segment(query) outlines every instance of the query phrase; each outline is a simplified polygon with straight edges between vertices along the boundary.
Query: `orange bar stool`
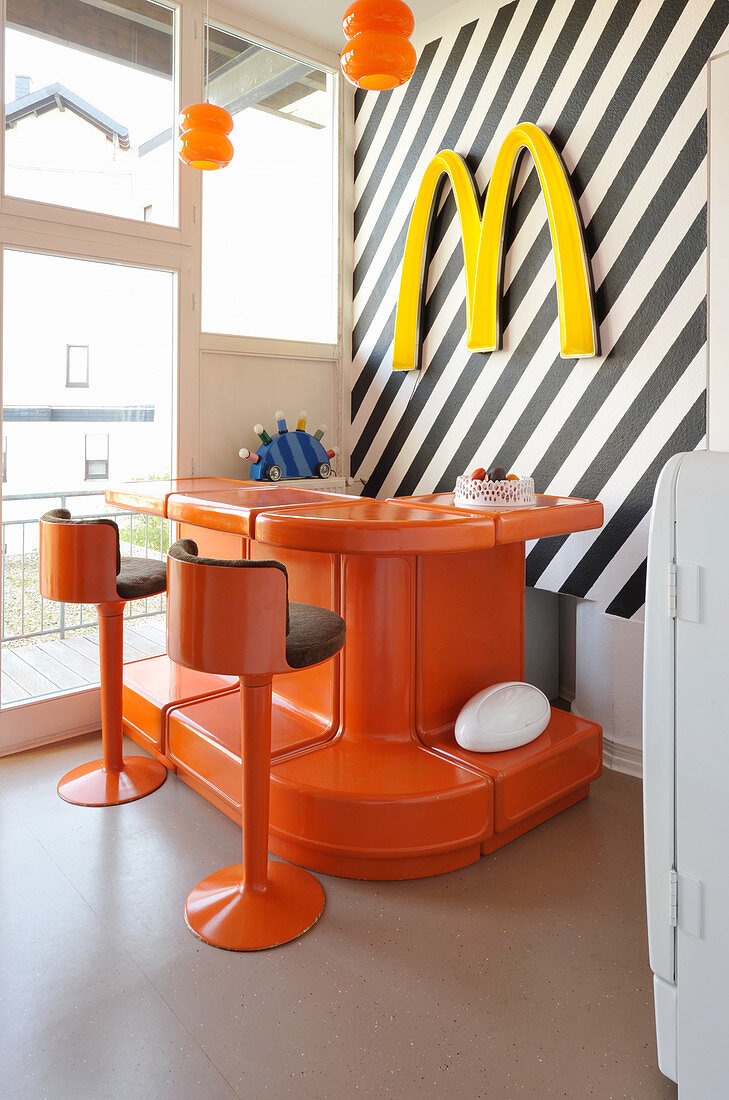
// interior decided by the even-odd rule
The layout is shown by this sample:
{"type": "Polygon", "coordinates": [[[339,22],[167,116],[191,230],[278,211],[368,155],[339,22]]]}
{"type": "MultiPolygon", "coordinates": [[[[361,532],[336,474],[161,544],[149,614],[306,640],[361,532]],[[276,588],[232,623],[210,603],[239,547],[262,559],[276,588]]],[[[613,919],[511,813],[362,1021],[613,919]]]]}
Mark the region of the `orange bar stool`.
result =
{"type": "Polygon", "coordinates": [[[318,664],[334,656],[343,646],[346,625],[340,616],[325,608],[288,602],[288,578],[284,566],[277,561],[225,560],[198,557],[196,543],[182,538],[169,549],[167,623],[169,657],[176,663],[205,672],[239,675],[241,684],[242,862],[217,871],[200,882],[188,896],[184,916],[191,931],[206,943],[231,950],[255,950],[273,947],[299,937],[317,921],[324,907],[324,892],[316,877],[298,866],[268,859],[272,686],[272,675],[318,664]]]}
{"type": "Polygon", "coordinates": [[[112,519],[73,520],[66,509],[54,509],[40,519],[39,570],[41,595],[51,600],[76,604],[95,604],[98,609],[101,699],[102,758],[73,769],[58,784],[58,794],[69,803],[87,806],[109,806],[133,801],[153,792],[163,784],[167,775],[165,767],[153,759],[139,756],[123,758],[122,753],[123,617],[126,601],[163,593],[167,587],[165,562],[120,556],[118,527],[112,519]]]}

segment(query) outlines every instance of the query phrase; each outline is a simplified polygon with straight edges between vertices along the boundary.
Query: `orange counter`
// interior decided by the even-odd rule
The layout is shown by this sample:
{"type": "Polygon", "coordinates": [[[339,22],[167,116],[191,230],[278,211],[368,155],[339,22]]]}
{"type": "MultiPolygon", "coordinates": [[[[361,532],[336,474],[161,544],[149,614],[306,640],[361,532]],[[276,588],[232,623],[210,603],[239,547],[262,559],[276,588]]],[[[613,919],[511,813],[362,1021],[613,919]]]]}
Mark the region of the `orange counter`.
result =
{"type": "MultiPolygon", "coordinates": [[[[281,559],[289,570],[291,599],[332,607],[346,618],[347,636],[342,656],[327,664],[288,675],[275,685],[270,840],[272,852],[318,871],[351,877],[382,879],[418,877],[465,866],[583,797],[601,769],[601,734],[597,725],[557,710],[545,732],[531,744],[507,753],[475,754],[459,749],[453,737],[454,718],[468,698],[492,682],[523,679],[524,541],[602,525],[602,506],[596,502],[542,496],[533,508],[504,510],[456,509],[446,494],[381,502],[283,486],[204,480],[194,484],[159,483],[147,496],[139,484],[108,492],[110,503],[165,514],[199,542],[201,552],[281,559]]],[[[168,702],[162,754],[187,782],[234,819],[239,816],[240,766],[237,693],[219,685],[213,697],[168,702]]],[[[132,737],[140,728],[141,694],[135,687],[143,661],[126,666],[125,714],[132,737]]]]}

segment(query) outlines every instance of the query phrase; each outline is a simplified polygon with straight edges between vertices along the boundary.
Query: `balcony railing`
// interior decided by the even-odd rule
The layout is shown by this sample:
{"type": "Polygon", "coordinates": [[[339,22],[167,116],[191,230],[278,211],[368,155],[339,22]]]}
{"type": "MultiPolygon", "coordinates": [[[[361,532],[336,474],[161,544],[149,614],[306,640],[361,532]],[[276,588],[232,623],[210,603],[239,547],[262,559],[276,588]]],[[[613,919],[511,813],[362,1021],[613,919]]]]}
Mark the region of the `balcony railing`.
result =
{"type": "MultiPolygon", "coordinates": [[[[39,593],[39,516],[53,507],[69,508],[74,518],[85,519],[100,517],[115,519],[119,527],[121,555],[163,559],[170,544],[170,525],[164,518],[139,513],[115,512],[103,503],[103,495],[98,490],[14,495],[3,496],[2,538],[3,542],[2,597],[0,642],[16,646],[29,639],[55,637],[62,640],[71,632],[86,631],[99,624],[93,608],[83,605],[60,604],[43,599],[39,593]],[[76,512],[73,504],[80,498],[98,498],[101,508],[76,512]],[[33,511],[34,515],[4,519],[14,504],[17,511],[33,511]],[[25,502],[39,502],[35,505],[23,506],[25,502]]],[[[145,619],[165,613],[165,596],[161,595],[128,602],[124,617],[129,620],[145,619]]]]}

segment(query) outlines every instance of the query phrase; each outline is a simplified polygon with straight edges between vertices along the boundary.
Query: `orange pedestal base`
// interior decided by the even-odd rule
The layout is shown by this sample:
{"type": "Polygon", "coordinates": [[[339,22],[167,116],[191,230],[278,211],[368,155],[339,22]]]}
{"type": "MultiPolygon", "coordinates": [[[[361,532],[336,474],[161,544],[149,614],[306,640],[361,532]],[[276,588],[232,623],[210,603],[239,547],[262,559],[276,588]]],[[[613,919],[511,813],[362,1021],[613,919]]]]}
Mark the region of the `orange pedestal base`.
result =
{"type": "Polygon", "coordinates": [[[546,731],[529,745],[503,753],[476,754],[460,749],[451,732],[443,732],[428,745],[415,742],[389,749],[387,769],[381,766],[381,755],[371,744],[339,742],[273,765],[270,848],[275,854],[320,872],[345,877],[386,880],[422,877],[464,867],[548,820],[587,796],[590,784],[602,770],[602,739],[600,726],[555,709],[546,731]]]}
{"type": "Polygon", "coordinates": [[[109,806],[122,804],[136,800],[153,792],[165,782],[167,770],[160,762],[144,757],[126,757],[120,769],[105,770],[102,760],[93,761],[72,770],[59,781],[57,791],[61,798],[74,805],[91,806],[109,806]]]}
{"type": "Polygon", "coordinates": [[[425,735],[424,742],[440,755],[469,767],[492,779],[494,795],[494,833],[506,835],[528,820],[537,825],[540,814],[546,812],[541,821],[557,812],[553,807],[579,789],[586,794],[590,783],[600,775],[602,770],[602,735],[599,725],[559,709],[552,708],[550,721],[545,731],[531,743],[508,751],[488,753],[476,753],[460,748],[451,731],[425,735]]]}
{"type": "MultiPolygon", "coordinates": [[[[547,730],[532,744],[506,753],[479,754],[462,751],[453,738],[453,723],[463,701],[484,682],[521,677],[522,548],[514,545],[488,558],[491,582],[502,582],[501,615],[493,614],[491,590],[478,583],[485,567],[483,555],[438,556],[418,561],[412,558],[342,558],[345,583],[341,605],[348,622],[338,734],[332,737],[330,723],[278,703],[273,709],[270,850],[282,858],[323,873],[352,878],[386,880],[422,877],[462,868],[583,798],[601,769],[601,734],[598,725],[555,709],[547,730]],[[469,639],[467,650],[442,642],[460,634],[469,639]],[[460,597],[463,584],[473,591],[466,605],[460,597]]],[[[240,820],[240,733],[236,698],[222,696],[171,710],[168,720],[168,753],[181,778],[235,820],[240,820]]],[[[323,571],[331,567],[329,559],[319,555],[323,571]]]]}
{"type": "MultiPolygon", "coordinates": [[[[601,770],[601,729],[595,724],[556,710],[546,731],[534,743],[508,753],[476,754],[461,751],[452,736],[456,717],[463,704],[486,685],[524,678],[524,540],[601,526],[602,510],[598,503],[539,497],[535,507],[514,512],[467,512],[435,497],[394,503],[358,500],[311,503],[290,490],[281,499],[275,486],[249,494],[245,487],[208,493],[176,497],[174,518],[237,538],[251,558],[281,558],[289,571],[291,599],[329,606],[343,616],[348,627],[342,656],[319,668],[285,676],[273,715],[269,846],[276,855],[321,872],[363,879],[405,879],[437,874],[468,865],[582,799],[601,770]]],[[[241,748],[234,703],[223,696],[166,710],[164,752],[186,782],[235,820],[241,818],[241,748]]],[[[207,906],[239,905],[235,874],[226,870],[200,886],[207,906]]],[[[156,719],[146,715],[146,730],[156,719]]]]}
{"type": "Polygon", "coordinates": [[[436,756],[413,740],[388,746],[386,764],[377,744],[343,740],[276,764],[272,768],[270,849],[276,854],[323,873],[351,878],[388,880],[423,877],[462,867],[479,859],[481,839],[493,831],[493,794],[491,780],[436,756]]]}
{"type": "Polygon", "coordinates": [[[216,947],[238,951],[258,950],[275,947],[300,936],[315,924],[324,909],[325,895],[320,883],[305,870],[287,863],[269,861],[266,887],[248,891],[243,886],[243,864],[231,865],[215,872],[199,883],[188,896],[185,911],[185,920],[190,930],[202,940],[216,947]]]}
{"type": "Polygon", "coordinates": [[[539,811],[527,817],[515,825],[486,839],[481,845],[481,854],[488,855],[516,839],[555,816],[586,798],[591,787],[587,784],[567,795],[557,799],[545,806],[539,811]]]}

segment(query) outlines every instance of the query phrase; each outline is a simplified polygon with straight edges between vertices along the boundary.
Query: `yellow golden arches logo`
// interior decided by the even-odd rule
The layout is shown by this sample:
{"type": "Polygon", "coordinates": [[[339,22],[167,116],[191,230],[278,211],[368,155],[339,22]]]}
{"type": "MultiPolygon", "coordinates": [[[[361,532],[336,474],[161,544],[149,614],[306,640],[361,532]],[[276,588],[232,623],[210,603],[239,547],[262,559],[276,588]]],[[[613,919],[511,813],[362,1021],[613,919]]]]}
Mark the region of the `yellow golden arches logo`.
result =
{"type": "Polygon", "coordinates": [[[594,313],[590,269],[577,210],[563,164],[547,136],[532,123],[521,123],[507,134],[496,157],[481,218],[475,186],[466,163],[455,152],[444,150],[436,155],[426,169],[416,197],[405,246],[395,326],[393,370],[409,370],[418,366],[421,316],[427,260],[426,254],[439,185],[443,176],[448,176],[454,193],[461,231],[466,283],[467,330],[466,343],[470,351],[493,351],[500,347],[500,290],[506,217],[518,160],[527,149],[535,164],[546,204],[555,264],[562,358],[588,357],[598,355],[598,334],[594,313]]]}

